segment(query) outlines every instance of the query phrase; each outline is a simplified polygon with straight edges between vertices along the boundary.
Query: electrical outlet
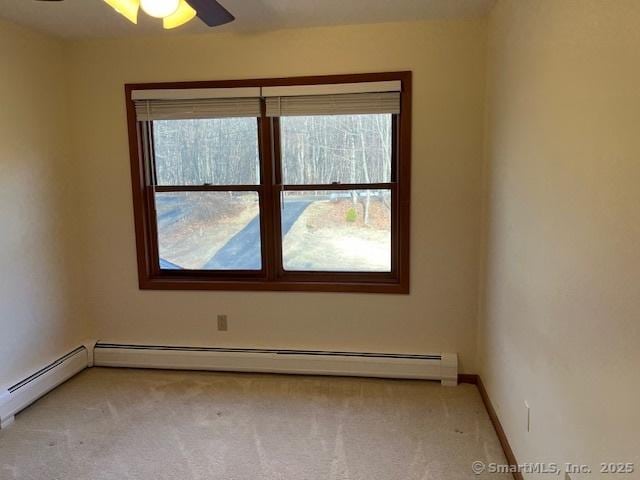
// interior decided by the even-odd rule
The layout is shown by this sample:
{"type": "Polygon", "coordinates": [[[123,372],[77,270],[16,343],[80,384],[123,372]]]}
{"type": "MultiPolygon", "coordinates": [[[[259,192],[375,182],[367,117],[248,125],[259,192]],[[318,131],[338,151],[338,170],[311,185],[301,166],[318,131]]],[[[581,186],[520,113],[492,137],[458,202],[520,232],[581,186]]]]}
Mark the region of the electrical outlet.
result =
{"type": "Polygon", "coordinates": [[[526,410],[526,431],[529,432],[531,431],[531,410],[529,405],[527,401],[525,399],[524,403],[526,410]]]}
{"type": "Polygon", "coordinates": [[[218,315],[217,317],[217,321],[218,331],[227,331],[228,329],[228,322],[227,315],[218,315]]]}

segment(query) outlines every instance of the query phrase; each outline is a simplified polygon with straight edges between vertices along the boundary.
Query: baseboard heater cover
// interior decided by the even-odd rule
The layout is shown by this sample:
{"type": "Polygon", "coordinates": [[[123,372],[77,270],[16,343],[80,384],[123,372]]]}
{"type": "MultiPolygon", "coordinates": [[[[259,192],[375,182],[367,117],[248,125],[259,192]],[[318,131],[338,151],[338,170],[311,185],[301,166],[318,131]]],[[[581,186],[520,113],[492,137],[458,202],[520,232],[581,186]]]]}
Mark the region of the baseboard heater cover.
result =
{"type": "Polygon", "coordinates": [[[133,345],[106,343],[96,343],[94,353],[94,366],[140,368],[275,373],[371,377],[409,379],[437,380],[448,386],[457,386],[458,364],[457,354],[449,353],[425,355],[348,352],[227,348],[189,347],[149,345],[133,345]]]}
{"type": "Polygon", "coordinates": [[[62,383],[89,366],[89,351],[87,346],[81,346],[44,367],[28,377],[0,392],[0,428],[4,428],[12,423],[16,414],[62,383]]]}

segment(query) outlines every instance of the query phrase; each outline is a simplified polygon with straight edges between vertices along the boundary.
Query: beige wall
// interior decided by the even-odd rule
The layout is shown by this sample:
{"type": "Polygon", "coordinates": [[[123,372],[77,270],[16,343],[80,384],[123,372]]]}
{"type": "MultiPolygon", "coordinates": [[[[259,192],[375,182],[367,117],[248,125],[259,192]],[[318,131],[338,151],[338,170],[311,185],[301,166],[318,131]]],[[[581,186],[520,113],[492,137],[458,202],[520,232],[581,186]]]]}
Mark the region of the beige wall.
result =
{"type": "Polygon", "coordinates": [[[67,113],[64,46],[59,42],[0,21],[0,387],[8,386],[78,344],[89,333],[79,313],[79,298],[74,298],[74,282],[79,277],[72,275],[75,261],[71,255],[75,234],[70,181],[71,174],[66,125],[67,113]]]}
{"type": "Polygon", "coordinates": [[[423,22],[278,31],[264,34],[218,34],[75,42],[72,46],[74,158],[82,170],[86,278],[91,317],[98,323],[98,339],[125,342],[302,348],[404,352],[460,352],[465,371],[475,371],[480,180],[482,159],[486,24],[482,21],[423,22]],[[412,293],[408,296],[341,294],[138,291],[123,88],[125,82],[225,79],[386,71],[414,70],[413,190],[412,201],[412,293]],[[229,314],[230,331],[220,334],[215,330],[217,313],[229,314]]]}
{"type": "Polygon", "coordinates": [[[640,465],[638,400],[640,392],[640,146],[640,4],[634,0],[601,1],[595,0],[504,0],[492,11],[489,26],[488,216],[486,297],[479,346],[483,376],[519,462],[555,461],[591,464],[597,473],[576,478],[604,478],[598,473],[600,461],[636,462],[636,473],[627,478],[638,478],[640,465]],[[532,432],[526,433],[525,399],[531,405],[532,432]]]}

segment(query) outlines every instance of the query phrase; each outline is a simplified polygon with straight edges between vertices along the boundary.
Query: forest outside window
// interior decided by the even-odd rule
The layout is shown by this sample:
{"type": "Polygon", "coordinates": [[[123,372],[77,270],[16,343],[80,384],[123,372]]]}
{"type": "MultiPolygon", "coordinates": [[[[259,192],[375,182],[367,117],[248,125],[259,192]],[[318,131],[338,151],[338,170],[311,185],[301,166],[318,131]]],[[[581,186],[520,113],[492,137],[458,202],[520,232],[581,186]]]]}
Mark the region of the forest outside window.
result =
{"type": "Polygon", "coordinates": [[[409,292],[409,197],[411,78],[410,72],[276,79],[126,85],[126,90],[140,288],[154,289],[287,290],[404,293],[409,292]]]}

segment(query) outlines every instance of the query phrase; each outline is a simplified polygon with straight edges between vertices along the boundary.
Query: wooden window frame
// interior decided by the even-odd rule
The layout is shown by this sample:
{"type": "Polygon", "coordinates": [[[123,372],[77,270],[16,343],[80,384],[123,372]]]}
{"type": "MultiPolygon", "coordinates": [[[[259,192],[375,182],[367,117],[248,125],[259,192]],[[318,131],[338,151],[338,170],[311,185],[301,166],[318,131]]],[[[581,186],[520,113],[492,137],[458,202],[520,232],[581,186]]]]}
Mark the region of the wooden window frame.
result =
{"type": "Polygon", "coordinates": [[[409,294],[409,279],[411,131],[411,107],[412,73],[406,71],[380,73],[238,80],[125,84],[125,91],[130,157],[139,285],[141,290],[223,290],[342,292],[409,294]],[[393,116],[392,133],[393,150],[392,159],[392,176],[390,184],[282,185],[280,181],[279,119],[265,117],[265,103],[262,99],[262,115],[258,119],[258,134],[260,161],[261,183],[254,186],[213,186],[165,187],[154,185],[153,163],[149,161],[150,133],[144,131],[151,123],[137,121],[132,94],[133,90],[256,87],[372,82],[401,80],[401,114],[393,116]],[[283,270],[280,229],[280,192],[284,190],[320,189],[325,190],[376,189],[392,189],[391,235],[391,272],[292,272],[283,270]],[[174,189],[197,191],[257,191],[259,196],[261,234],[262,269],[253,271],[185,270],[161,270],[159,264],[154,192],[174,189]]]}

